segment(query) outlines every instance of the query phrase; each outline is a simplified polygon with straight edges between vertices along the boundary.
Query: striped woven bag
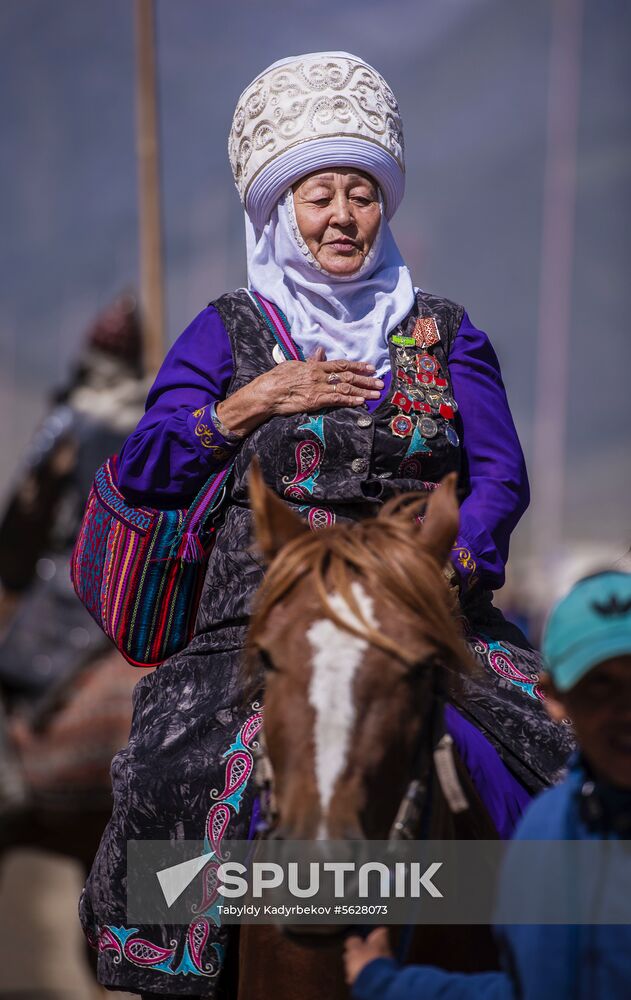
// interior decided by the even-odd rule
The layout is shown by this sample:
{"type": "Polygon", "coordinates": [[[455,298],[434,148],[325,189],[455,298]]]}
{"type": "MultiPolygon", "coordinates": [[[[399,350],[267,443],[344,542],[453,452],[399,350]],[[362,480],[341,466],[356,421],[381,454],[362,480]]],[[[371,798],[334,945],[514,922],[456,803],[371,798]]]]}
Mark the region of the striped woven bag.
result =
{"type": "MultiPolygon", "coordinates": [[[[176,510],[159,510],[147,507],[130,507],[120,492],[117,479],[117,456],[112,456],[97,470],[71,559],[71,577],[76,593],[89,612],[127,660],[135,666],[156,666],[186,646],[192,637],[209,555],[213,544],[215,528],[226,493],[233,462],[208,479],[189,508],[176,510]]],[[[285,360],[304,360],[304,356],[291,338],[285,317],[269,302],[258,294],[248,293],[277,341],[285,360]]]]}
{"type": "Polygon", "coordinates": [[[75,590],[83,604],[129,662],[136,666],[157,665],[185,646],[192,635],[209,553],[212,547],[213,531],[209,523],[223,496],[231,466],[210,478],[188,509],[162,511],[146,507],[129,507],[117,486],[117,456],[112,456],[97,471],[72,555],[71,576],[75,590]]]}

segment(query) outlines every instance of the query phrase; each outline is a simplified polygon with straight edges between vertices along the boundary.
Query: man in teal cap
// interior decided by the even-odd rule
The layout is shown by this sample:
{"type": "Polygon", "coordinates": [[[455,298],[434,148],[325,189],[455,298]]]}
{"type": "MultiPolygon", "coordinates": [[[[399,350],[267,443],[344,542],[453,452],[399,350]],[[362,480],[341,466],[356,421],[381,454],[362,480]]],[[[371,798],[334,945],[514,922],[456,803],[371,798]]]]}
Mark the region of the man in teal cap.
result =
{"type": "MultiPolygon", "coordinates": [[[[515,831],[514,841],[631,839],[631,572],[609,571],[582,578],[552,611],[546,626],[542,649],[548,670],[541,679],[548,711],[555,720],[573,723],[579,748],[564,781],[535,799],[515,831]]],[[[400,967],[392,957],[385,928],[377,928],[364,941],[355,936],[347,939],[345,965],[354,1000],[581,1000],[625,1000],[631,996],[631,925],[553,925],[523,924],[495,928],[505,971],[473,974],[454,974],[429,966],[400,967]]],[[[503,891],[512,891],[506,865],[503,875],[503,891]]]]}
{"type": "MultiPolygon", "coordinates": [[[[568,716],[572,721],[582,754],[577,766],[595,786],[596,797],[607,814],[621,791],[623,800],[631,788],[631,574],[622,572],[605,572],[581,580],[553,610],[549,618],[544,636],[543,653],[548,670],[542,682],[550,715],[559,721],[568,716]]],[[[631,825],[624,835],[631,838],[631,825]]]]}

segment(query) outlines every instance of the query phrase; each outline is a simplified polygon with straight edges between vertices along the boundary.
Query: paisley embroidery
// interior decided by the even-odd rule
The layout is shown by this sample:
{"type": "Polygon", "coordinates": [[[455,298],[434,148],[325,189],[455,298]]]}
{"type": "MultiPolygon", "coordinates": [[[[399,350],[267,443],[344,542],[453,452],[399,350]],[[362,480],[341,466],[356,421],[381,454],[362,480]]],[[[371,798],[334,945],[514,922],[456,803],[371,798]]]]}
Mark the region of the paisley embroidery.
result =
{"type": "Polygon", "coordinates": [[[214,799],[217,795],[222,802],[237,806],[240,802],[245,785],[253,769],[253,759],[250,753],[236,750],[230,758],[226,770],[226,784],[220,795],[215,790],[210,794],[214,799]]]}
{"type": "Polygon", "coordinates": [[[492,640],[483,635],[473,635],[468,637],[475,653],[482,657],[491,668],[495,674],[509,681],[534,699],[543,701],[545,698],[538,681],[538,677],[528,677],[515,665],[503,643],[499,641],[492,640]]]}
{"type": "MultiPolygon", "coordinates": [[[[122,960],[122,950],[120,942],[110,930],[109,928],[105,927],[97,941],[96,945],[101,952],[109,950],[116,952],[113,960],[115,964],[119,964],[122,960]]],[[[94,947],[94,943],[90,935],[89,942],[94,947]]]]}
{"type": "Polygon", "coordinates": [[[324,451],[320,443],[306,440],[301,442],[296,446],[295,455],[297,470],[293,478],[284,475],[283,482],[287,485],[284,491],[285,496],[295,499],[304,499],[313,493],[324,451]]]}
{"type": "Polygon", "coordinates": [[[213,969],[212,965],[204,965],[203,958],[203,952],[209,937],[210,931],[209,921],[201,916],[198,920],[194,921],[189,925],[188,934],[188,942],[189,952],[197,970],[204,975],[212,974],[213,969]]]}
{"type": "MultiPolygon", "coordinates": [[[[209,942],[212,920],[218,927],[221,922],[217,901],[217,876],[218,862],[209,861],[202,874],[202,890],[200,902],[192,907],[193,913],[199,914],[188,926],[181,962],[174,968],[177,941],[172,940],[166,948],[137,935],[139,928],[103,926],[96,940],[92,937],[91,943],[101,951],[112,950],[116,953],[113,961],[118,964],[123,956],[133,965],[174,976],[189,975],[211,977],[217,976],[223,965],[224,949],[218,942],[209,942]],[[207,946],[215,953],[213,958],[208,957],[207,946]]],[[[243,795],[254,766],[253,751],[257,745],[255,738],[262,725],[262,714],[256,702],[252,707],[255,711],[242,725],[234,741],[223,754],[226,764],[223,790],[212,789],[209,796],[215,800],[206,817],[204,847],[209,854],[213,850],[220,858],[221,844],[231,818],[239,812],[243,795]]]]}
{"type": "Polygon", "coordinates": [[[228,806],[223,803],[219,803],[211,809],[207,819],[206,833],[212,849],[217,853],[218,847],[229,823],[231,814],[228,806]]]}
{"type": "Polygon", "coordinates": [[[219,862],[210,862],[203,870],[202,874],[203,884],[203,891],[201,901],[197,904],[193,904],[192,909],[192,913],[203,913],[207,912],[216,900],[218,893],[217,887],[218,883],[217,873],[219,866],[219,862]]]}
{"type": "Polygon", "coordinates": [[[294,476],[283,476],[283,481],[285,485],[284,494],[288,499],[297,500],[308,500],[314,491],[326,449],[324,426],[324,414],[309,416],[304,424],[298,426],[298,430],[306,430],[311,432],[318,440],[304,439],[296,445],[295,454],[296,472],[294,476]]]}
{"type": "Polygon", "coordinates": [[[134,938],[127,941],[124,947],[124,956],[137,965],[146,966],[153,966],[163,962],[173,956],[177,945],[176,941],[171,942],[172,947],[167,949],[162,947],[157,946],[151,942],[143,938],[134,938]]]}
{"type": "Polygon", "coordinates": [[[311,530],[319,530],[326,527],[330,527],[335,523],[336,517],[335,513],[325,508],[319,507],[310,507],[308,515],[308,520],[311,530]]]}

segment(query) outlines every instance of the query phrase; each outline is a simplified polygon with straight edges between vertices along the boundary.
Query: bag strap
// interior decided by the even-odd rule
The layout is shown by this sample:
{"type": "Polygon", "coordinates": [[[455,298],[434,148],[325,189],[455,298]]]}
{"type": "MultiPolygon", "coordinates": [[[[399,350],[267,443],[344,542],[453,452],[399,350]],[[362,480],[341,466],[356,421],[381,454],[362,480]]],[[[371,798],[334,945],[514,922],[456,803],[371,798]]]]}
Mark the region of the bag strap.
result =
{"type": "MultiPolygon", "coordinates": [[[[227,466],[209,477],[189,507],[172,548],[172,555],[188,562],[199,561],[205,558],[205,550],[200,535],[212,515],[217,511],[225,496],[225,488],[236,459],[236,455],[227,466]]],[[[296,360],[305,361],[303,352],[293,340],[286,317],[276,306],[257,292],[246,290],[278,344],[286,360],[296,360]]]]}
{"type": "Polygon", "coordinates": [[[288,322],[281,310],[259,293],[252,290],[246,289],[249,296],[257,308],[284,355],[286,360],[299,360],[305,362],[305,358],[301,348],[293,340],[288,322]]]}
{"type": "Polygon", "coordinates": [[[210,518],[218,509],[225,498],[225,488],[236,459],[236,455],[228,465],[210,476],[198,493],[188,509],[185,517],[172,545],[171,552],[171,557],[180,558],[187,562],[198,562],[206,558],[206,550],[200,536],[210,518]]]}

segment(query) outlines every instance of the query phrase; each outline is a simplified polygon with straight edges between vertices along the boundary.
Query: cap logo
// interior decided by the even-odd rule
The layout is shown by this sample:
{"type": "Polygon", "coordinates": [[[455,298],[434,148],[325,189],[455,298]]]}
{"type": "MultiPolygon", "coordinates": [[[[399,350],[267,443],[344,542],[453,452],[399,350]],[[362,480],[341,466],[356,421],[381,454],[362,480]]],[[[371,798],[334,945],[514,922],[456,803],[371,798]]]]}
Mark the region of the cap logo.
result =
{"type": "Polygon", "coordinates": [[[594,601],[591,604],[592,609],[598,614],[604,617],[614,617],[627,615],[631,610],[631,599],[626,601],[620,601],[616,596],[612,596],[608,602],[602,604],[594,601]]]}

